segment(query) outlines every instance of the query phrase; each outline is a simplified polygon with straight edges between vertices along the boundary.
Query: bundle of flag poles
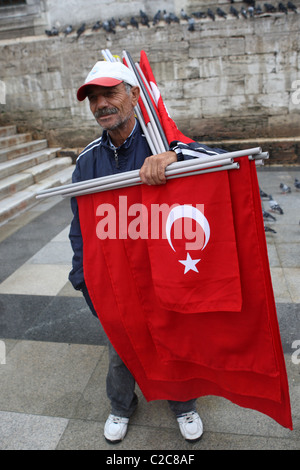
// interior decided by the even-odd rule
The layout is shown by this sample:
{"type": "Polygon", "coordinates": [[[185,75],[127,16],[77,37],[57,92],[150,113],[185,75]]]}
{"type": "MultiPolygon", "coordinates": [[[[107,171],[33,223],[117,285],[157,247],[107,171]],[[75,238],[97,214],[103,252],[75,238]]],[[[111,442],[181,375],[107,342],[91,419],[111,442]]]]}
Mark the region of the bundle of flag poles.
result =
{"type": "MultiPolygon", "coordinates": [[[[123,61],[135,75],[140,89],[140,98],[144,111],[143,113],[139,102],[135,108],[135,111],[153,155],[159,154],[169,150],[169,145],[152,100],[156,102],[151,87],[141,69],[138,63],[134,63],[133,59],[128,51],[122,51],[123,61]]],[[[246,156],[255,160],[257,164],[263,164],[263,161],[269,157],[268,152],[262,152],[261,147],[257,147],[248,149],[224,153],[212,156],[200,153],[201,158],[197,158],[185,161],[172,163],[166,168],[166,180],[171,179],[198,174],[225,170],[238,169],[240,165],[233,159],[246,156]]],[[[128,187],[140,184],[139,169],[115,175],[111,175],[77,183],[73,183],[43,190],[37,193],[36,199],[40,199],[59,195],[65,197],[71,197],[114,189],[128,187]]],[[[121,61],[120,56],[113,56],[109,50],[106,49],[101,51],[105,60],[110,62],[121,61]]]]}

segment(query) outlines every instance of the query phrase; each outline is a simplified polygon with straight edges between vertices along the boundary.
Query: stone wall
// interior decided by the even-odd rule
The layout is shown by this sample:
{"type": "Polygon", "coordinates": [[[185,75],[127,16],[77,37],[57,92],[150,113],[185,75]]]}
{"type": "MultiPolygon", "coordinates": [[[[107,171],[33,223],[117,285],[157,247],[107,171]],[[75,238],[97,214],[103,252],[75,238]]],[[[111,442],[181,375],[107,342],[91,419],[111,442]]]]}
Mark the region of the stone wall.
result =
{"type": "Polygon", "coordinates": [[[300,137],[300,68],[299,15],[289,12],[289,15],[279,14],[248,19],[229,17],[212,21],[208,18],[196,21],[194,32],[188,31],[187,23],[167,25],[162,22],[155,26],[123,29],[118,27],[115,34],[107,34],[102,29],[97,32],[87,30],[77,41],[75,35],[50,37],[40,36],[0,41],[0,79],[6,84],[6,103],[0,106],[0,124],[11,122],[17,123],[20,130],[32,130],[36,138],[47,137],[51,146],[60,145],[64,147],[83,147],[100,132],[92,117],[86,102],[80,103],[76,102],[76,91],[95,62],[102,58],[100,49],[107,48],[114,54],[119,54],[126,48],[138,62],[140,49],[144,49],[147,53],[163,97],[170,113],[182,132],[198,140],[250,139],[288,137],[300,137]]]}

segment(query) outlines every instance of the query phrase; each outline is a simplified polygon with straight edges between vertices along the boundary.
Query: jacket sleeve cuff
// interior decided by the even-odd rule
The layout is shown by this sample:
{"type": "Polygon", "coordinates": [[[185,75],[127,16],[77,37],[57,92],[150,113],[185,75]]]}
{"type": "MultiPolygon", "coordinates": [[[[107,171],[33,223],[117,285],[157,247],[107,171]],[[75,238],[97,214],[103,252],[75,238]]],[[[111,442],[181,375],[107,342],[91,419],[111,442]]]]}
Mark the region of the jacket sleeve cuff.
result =
{"type": "Polygon", "coordinates": [[[184,157],[180,148],[178,145],[178,141],[174,141],[170,143],[170,150],[174,151],[176,153],[177,157],[177,161],[183,161],[184,159],[184,157]]]}

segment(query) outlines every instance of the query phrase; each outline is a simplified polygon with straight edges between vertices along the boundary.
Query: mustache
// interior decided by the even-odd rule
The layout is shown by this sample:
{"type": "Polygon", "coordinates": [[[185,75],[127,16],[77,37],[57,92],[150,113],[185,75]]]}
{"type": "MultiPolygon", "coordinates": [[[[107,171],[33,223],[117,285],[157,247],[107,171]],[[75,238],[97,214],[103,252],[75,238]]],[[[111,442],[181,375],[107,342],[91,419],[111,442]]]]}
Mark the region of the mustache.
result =
{"type": "Polygon", "coordinates": [[[102,116],[107,115],[116,114],[118,112],[117,108],[106,108],[102,109],[98,109],[94,114],[94,115],[96,119],[102,116]]]}

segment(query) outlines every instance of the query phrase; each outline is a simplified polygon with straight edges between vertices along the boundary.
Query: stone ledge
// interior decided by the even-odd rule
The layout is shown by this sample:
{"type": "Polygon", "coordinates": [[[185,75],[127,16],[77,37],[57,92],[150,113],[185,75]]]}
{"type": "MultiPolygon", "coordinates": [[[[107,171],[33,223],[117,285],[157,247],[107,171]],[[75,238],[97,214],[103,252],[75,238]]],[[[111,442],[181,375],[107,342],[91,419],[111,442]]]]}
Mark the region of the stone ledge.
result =
{"type": "Polygon", "coordinates": [[[281,164],[288,165],[300,165],[300,136],[295,137],[269,138],[259,138],[235,140],[232,139],[215,141],[201,141],[201,143],[214,147],[224,148],[229,151],[256,147],[261,146],[262,150],[269,153],[269,159],[265,161],[265,165],[281,164]]]}
{"type": "Polygon", "coordinates": [[[66,157],[70,157],[72,160],[72,164],[76,164],[76,160],[83,149],[84,148],[66,148],[57,152],[57,156],[60,158],[66,157]]]}

